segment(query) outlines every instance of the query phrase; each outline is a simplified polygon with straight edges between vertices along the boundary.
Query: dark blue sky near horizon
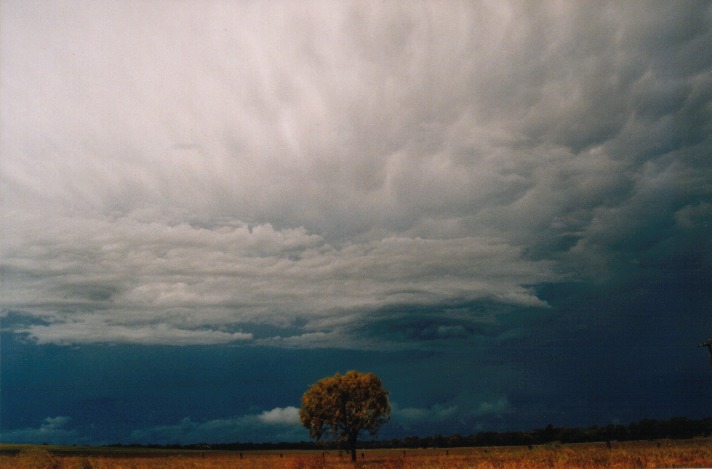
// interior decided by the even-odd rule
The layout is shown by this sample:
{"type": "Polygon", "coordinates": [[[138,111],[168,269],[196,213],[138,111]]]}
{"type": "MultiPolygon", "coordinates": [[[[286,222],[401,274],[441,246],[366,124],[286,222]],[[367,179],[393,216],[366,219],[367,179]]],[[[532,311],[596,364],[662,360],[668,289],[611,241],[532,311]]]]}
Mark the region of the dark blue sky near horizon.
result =
{"type": "Polygon", "coordinates": [[[0,237],[0,441],[67,444],[292,441],[309,439],[298,420],[299,397],[318,378],[353,369],[377,373],[390,393],[393,414],[380,433],[381,438],[633,422],[645,418],[712,417],[712,368],[707,350],[696,346],[712,336],[712,5],[708,2],[299,2],[183,2],[4,2],[0,19],[0,177],[2,229],[0,237]]]}

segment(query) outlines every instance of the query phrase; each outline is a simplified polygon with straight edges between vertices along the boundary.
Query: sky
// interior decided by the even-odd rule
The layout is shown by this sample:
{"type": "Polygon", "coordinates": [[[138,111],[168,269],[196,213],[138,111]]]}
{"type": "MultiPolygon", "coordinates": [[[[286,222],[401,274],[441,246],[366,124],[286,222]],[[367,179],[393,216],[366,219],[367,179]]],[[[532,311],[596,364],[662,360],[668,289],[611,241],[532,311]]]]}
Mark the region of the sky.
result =
{"type": "Polygon", "coordinates": [[[378,435],[383,438],[632,422],[645,418],[712,417],[712,368],[707,350],[696,346],[712,336],[712,3],[705,1],[305,1],[63,1],[3,0],[0,9],[0,441],[69,444],[300,441],[310,438],[297,419],[301,396],[317,379],[353,369],[376,373],[390,392],[391,418],[378,435]]]}

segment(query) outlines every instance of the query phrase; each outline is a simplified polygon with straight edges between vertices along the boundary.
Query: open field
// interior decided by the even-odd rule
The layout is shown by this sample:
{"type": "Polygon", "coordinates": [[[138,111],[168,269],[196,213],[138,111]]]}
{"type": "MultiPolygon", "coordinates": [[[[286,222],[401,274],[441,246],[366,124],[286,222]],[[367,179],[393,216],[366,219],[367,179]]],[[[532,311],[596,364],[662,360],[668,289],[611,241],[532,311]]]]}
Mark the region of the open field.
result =
{"type": "Polygon", "coordinates": [[[312,451],[246,451],[242,452],[204,451],[180,451],[162,450],[0,445],[0,467],[7,469],[119,469],[177,468],[181,469],[266,468],[290,469],[365,468],[413,469],[428,468],[567,468],[712,467],[712,438],[688,440],[670,440],[635,442],[614,442],[609,449],[605,443],[590,443],[565,445],[557,444],[529,447],[502,447],[390,450],[367,450],[358,452],[359,459],[355,464],[351,462],[349,456],[335,451],[326,452],[312,451]]]}

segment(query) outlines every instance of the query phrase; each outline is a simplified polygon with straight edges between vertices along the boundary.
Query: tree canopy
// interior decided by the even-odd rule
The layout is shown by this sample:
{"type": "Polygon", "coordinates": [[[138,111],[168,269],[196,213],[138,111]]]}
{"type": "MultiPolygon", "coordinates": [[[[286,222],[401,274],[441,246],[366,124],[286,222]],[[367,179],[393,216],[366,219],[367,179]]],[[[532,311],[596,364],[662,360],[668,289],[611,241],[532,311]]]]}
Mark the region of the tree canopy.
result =
{"type": "Polygon", "coordinates": [[[351,451],[352,459],[356,458],[355,448],[359,433],[364,432],[374,436],[382,425],[388,421],[390,415],[389,392],[382,387],[381,381],[374,373],[363,373],[351,370],[344,375],[337,373],[333,376],[322,379],[311,385],[302,397],[302,405],[299,413],[302,424],[308,429],[311,437],[318,441],[330,437],[347,444],[351,451]]]}

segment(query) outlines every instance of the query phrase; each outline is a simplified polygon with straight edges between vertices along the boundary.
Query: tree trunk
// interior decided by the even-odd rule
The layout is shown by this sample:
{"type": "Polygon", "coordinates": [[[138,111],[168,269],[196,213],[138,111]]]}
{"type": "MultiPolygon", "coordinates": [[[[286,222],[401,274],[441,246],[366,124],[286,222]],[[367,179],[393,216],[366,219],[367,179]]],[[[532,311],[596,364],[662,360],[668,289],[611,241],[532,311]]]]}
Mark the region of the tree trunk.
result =
{"type": "Polygon", "coordinates": [[[350,436],[348,442],[349,448],[351,452],[351,458],[354,463],[357,459],[356,450],[357,438],[354,434],[354,436],[350,436]]]}

